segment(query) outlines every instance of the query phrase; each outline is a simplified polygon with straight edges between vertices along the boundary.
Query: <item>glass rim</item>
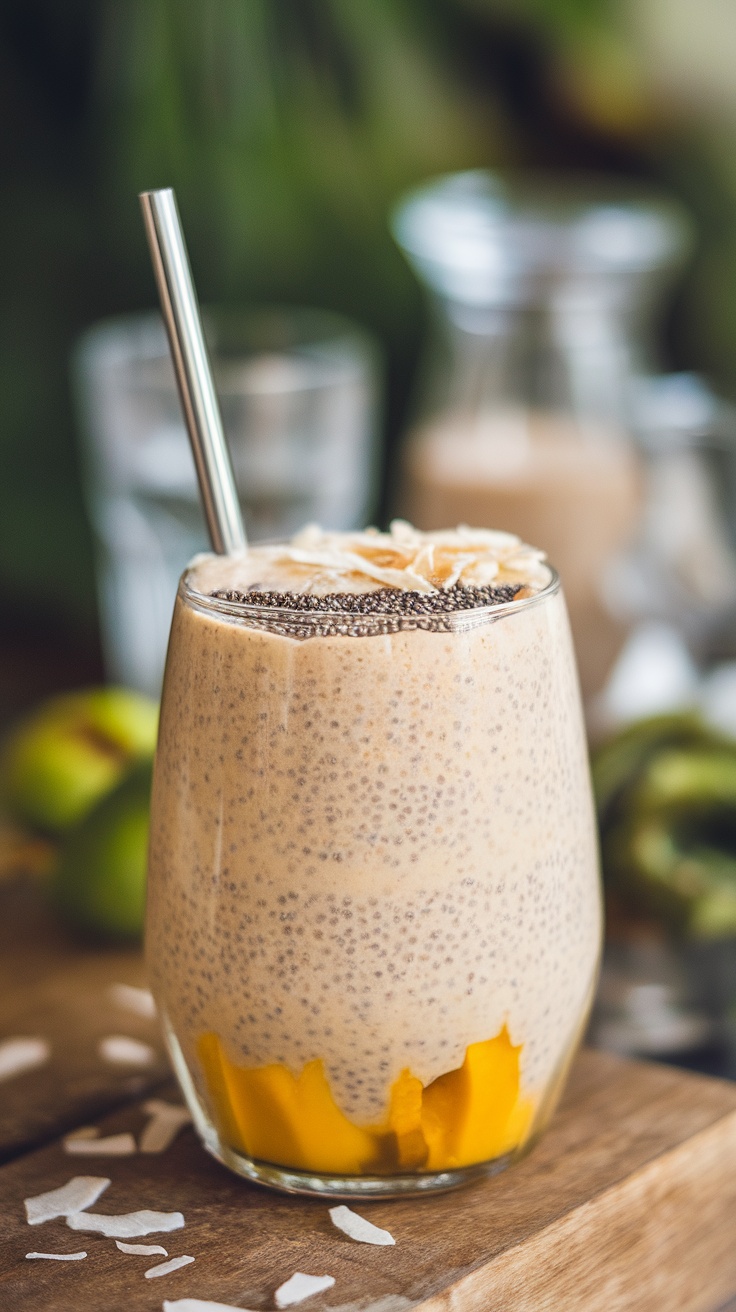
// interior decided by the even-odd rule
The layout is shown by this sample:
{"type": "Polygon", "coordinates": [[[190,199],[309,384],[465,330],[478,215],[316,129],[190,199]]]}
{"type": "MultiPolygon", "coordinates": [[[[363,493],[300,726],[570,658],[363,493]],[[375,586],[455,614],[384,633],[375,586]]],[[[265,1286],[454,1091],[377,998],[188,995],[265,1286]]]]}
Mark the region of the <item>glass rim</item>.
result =
{"type": "Polygon", "coordinates": [[[420,629],[441,632],[464,631],[520,612],[543,602],[560,591],[561,583],[558,571],[549,562],[544,563],[550,574],[548,582],[537,591],[523,597],[464,610],[406,613],[386,610],[368,612],[307,610],[227,600],[199,591],[188,582],[194,563],[187,566],[180,578],[177,594],[184,604],[206,615],[217,616],[232,622],[278,630],[283,626],[304,632],[295,632],[292,636],[371,636],[390,632],[420,629]],[[330,633],[319,633],[328,628],[330,633]]]}

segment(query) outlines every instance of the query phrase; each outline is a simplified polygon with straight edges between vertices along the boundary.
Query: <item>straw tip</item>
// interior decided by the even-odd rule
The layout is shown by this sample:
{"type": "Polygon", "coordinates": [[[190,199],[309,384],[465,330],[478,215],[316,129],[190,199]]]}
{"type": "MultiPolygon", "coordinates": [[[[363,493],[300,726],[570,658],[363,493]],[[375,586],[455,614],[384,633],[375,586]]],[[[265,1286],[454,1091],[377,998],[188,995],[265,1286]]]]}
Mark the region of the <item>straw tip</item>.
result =
{"type": "Polygon", "coordinates": [[[175,191],[170,187],[165,188],[149,189],[138,192],[138,197],[141,202],[149,201],[155,198],[164,197],[173,197],[175,191]]]}

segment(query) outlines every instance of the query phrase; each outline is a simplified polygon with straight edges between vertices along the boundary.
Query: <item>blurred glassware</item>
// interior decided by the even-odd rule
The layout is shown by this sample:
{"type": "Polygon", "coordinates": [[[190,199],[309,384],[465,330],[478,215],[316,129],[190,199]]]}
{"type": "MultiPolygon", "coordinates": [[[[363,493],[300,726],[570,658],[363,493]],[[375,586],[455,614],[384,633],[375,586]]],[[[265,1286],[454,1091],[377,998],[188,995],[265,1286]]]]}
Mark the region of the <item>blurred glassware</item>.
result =
{"type": "Polygon", "coordinates": [[[644,507],[639,532],[631,547],[611,564],[604,585],[609,606],[625,620],[666,622],[676,628],[702,663],[709,663],[709,646],[722,646],[729,630],[733,637],[730,655],[736,654],[736,409],[716,396],[705,381],[694,373],[644,377],[634,380],[631,391],[633,423],[645,461],[644,507]]]}
{"type": "Polygon", "coordinates": [[[699,997],[695,997],[682,954],[655,933],[646,938],[639,932],[626,941],[612,941],[607,944],[598,992],[588,1037],[592,1044],[623,1056],[668,1059],[675,1061],[710,1048],[718,1039],[718,1025],[699,997]]]}
{"type": "MultiPolygon", "coordinates": [[[[104,653],[109,677],[157,696],[160,689],[170,620],[179,574],[196,551],[208,549],[192,458],[183,423],[163,323],[154,313],[101,322],[83,335],[74,358],[88,509],[93,525],[104,653]]],[[[375,507],[380,357],[371,337],[342,316],[311,309],[267,308],[249,313],[214,309],[205,314],[205,329],[249,540],[288,536],[311,520],[333,529],[363,528],[375,507]]]]}
{"type": "Polygon", "coordinates": [[[600,689],[626,631],[607,613],[598,589],[605,565],[633,533],[640,507],[640,470],[629,429],[629,379],[651,365],[653,313],[669,273],[683,257],[690,229],[679,208],[628,188],[585,179],[533,176],[506,180],[480,170],[441,178],[406,197],[393,216],[394,236],[430,292],[434,326],[420,391],[419,419],[405,442],[399,510],[425,530],[462,522],[509,530],[546,549],[563,577],[585,696],[600,689]]]}

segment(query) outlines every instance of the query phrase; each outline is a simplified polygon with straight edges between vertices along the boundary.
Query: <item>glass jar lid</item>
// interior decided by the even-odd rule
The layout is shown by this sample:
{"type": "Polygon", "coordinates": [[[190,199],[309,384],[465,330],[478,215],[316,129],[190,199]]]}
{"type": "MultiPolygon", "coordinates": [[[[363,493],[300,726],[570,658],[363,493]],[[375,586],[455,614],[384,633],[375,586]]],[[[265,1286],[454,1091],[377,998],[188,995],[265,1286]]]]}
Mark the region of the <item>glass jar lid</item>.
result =
{"type": "Polygon", "coordinates": [[[392,221],[393,235],[420,276],[442,297],[475,306],[517,303],[539,298],[545,287],[565,279],[652,274],[676,263],[688,251],[690,232],[688,218],[676,203],[637,190],[634,186],[589,177],[533,174],[503,177],[483,169],[442,176],[407,195],[395,210],[392,221]]]}

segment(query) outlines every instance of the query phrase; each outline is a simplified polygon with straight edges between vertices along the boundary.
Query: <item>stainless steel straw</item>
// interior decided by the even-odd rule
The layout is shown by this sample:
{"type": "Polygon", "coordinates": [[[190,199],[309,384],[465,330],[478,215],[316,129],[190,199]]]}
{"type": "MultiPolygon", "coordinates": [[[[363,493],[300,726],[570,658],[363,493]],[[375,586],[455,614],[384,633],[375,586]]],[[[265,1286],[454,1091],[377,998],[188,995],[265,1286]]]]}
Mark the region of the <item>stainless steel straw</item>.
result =
{"type": "Polygon", "coordinates": [[[140,193],[140,201],[182,406],[193,452],[207,526],[214,551],[219,554],[234,554],[245,550],[246,540],[233,472],[203,333],[200,315],[175,196],[171,188],[140,193]]]}

